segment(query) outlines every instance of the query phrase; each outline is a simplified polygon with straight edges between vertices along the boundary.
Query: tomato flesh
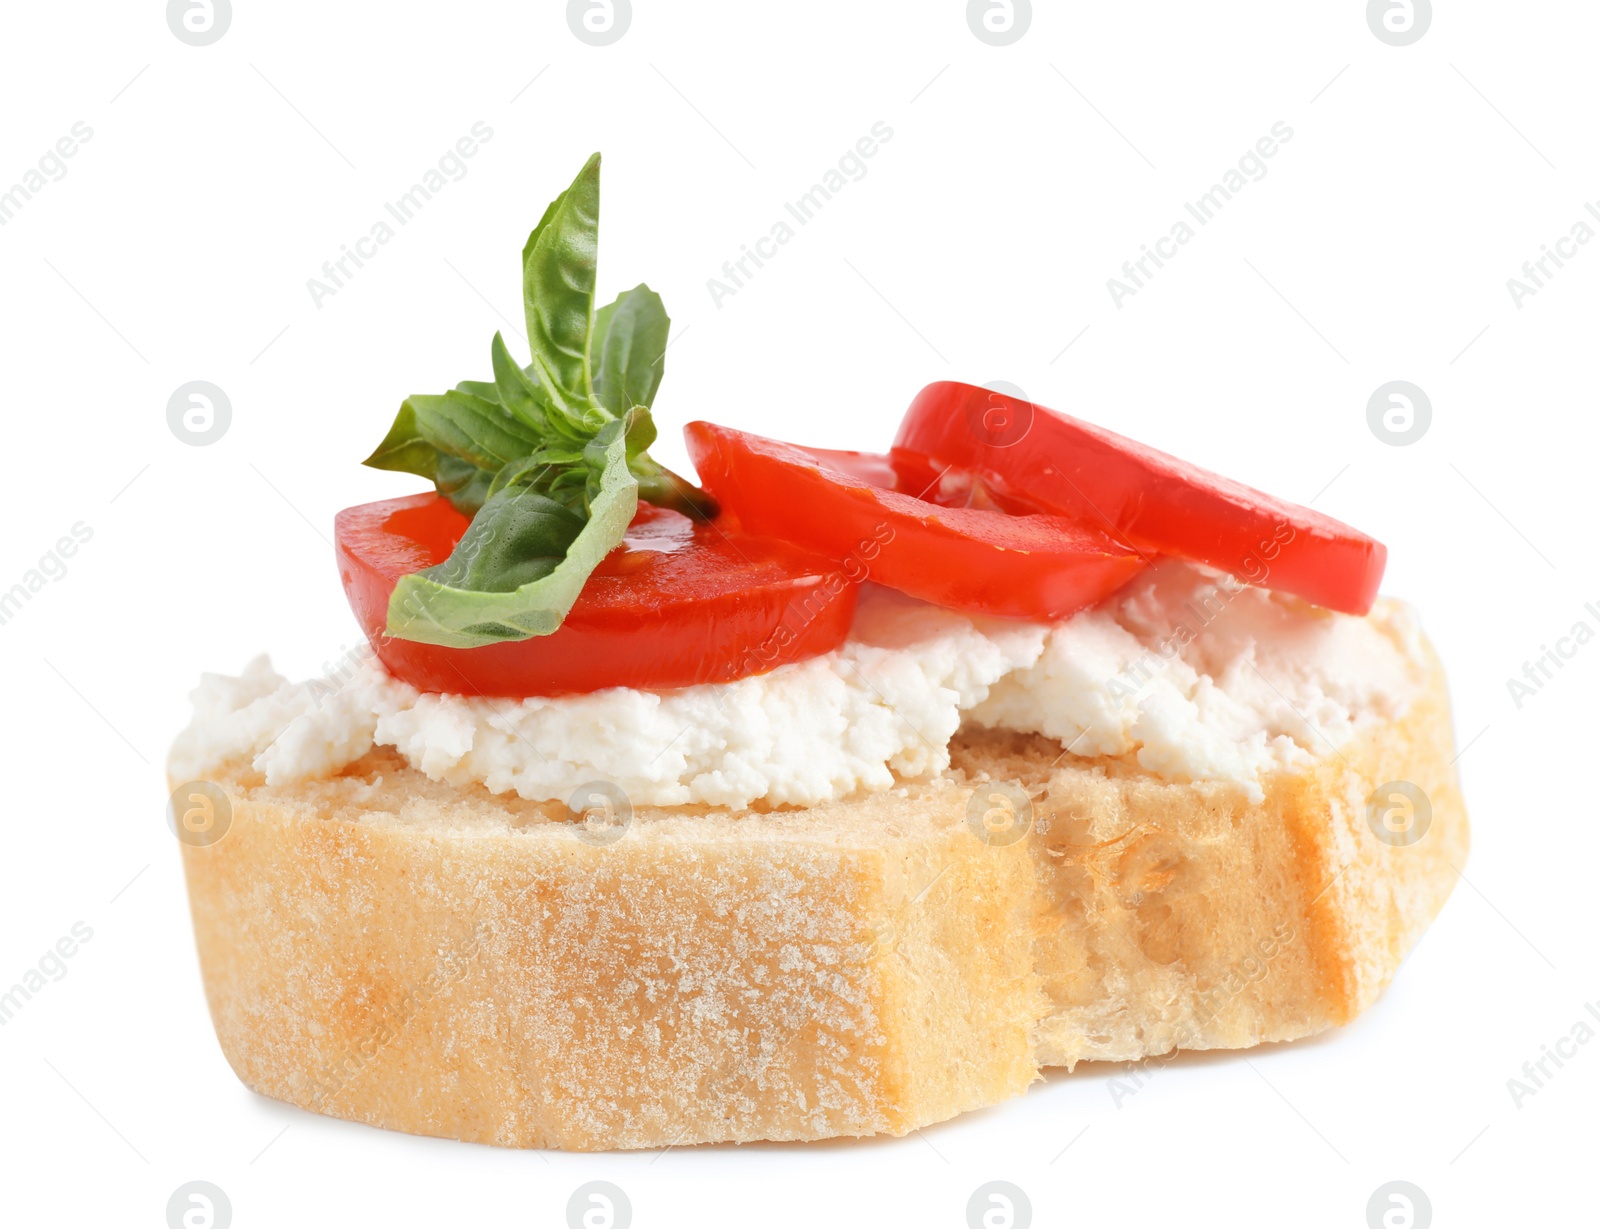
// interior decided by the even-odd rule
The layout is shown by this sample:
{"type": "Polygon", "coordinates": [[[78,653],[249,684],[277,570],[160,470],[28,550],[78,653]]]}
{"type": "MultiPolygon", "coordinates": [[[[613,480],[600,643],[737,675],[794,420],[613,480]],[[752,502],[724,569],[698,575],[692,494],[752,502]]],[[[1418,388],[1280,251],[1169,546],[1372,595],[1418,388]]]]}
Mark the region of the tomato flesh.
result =
{"type": "Polygon", "coordinates": [[[927,385],[915,398],[902,423],[891,458],[902,484],[911,489],[955,468],[976,475],[998,502],[1017,508],[1075,517],[1104,527],[1144,553],[1176,555],[1220,569],[1248,582],[1287,592],[1333,610],[1363,615],[1370,609],[1384,571],[1387,550],[1381,543],[1325,514],[1274,497],[1088,423],[985,388],[949,381],[927,385]]]}
{"type": "Polygon", "coordinates": [[[737,679],[830,651],[843,643],[852,621],[857,591],[829,560],[782,542],[642,503],[622,545],[610,553],[591,576],[562,626],[550,635],[462,650],[386,636],[389,596],[399,578],[444,561],[470,522],[442,497],[429,493],[348,508],[336,516],[336,551],[346,595],[373,649],[392,674],[426,692],[519,697],[589,692],[616,686],[664,689],[737,679]]]}
{"type": "Polygon", "coordinates": [[[946,507],[888,488],[893,473],[880,456],[810,450],[704,422],[689,423],[684,432],[702,484],[736,522],[750,532],[781,537],[840,560],[848,575],[866,577],[922,599],[962,611],[1052,621],[1088,606],[1121,586],[1145,565],[1140,556],[1094,528],[1066,518],[946,507]]]}

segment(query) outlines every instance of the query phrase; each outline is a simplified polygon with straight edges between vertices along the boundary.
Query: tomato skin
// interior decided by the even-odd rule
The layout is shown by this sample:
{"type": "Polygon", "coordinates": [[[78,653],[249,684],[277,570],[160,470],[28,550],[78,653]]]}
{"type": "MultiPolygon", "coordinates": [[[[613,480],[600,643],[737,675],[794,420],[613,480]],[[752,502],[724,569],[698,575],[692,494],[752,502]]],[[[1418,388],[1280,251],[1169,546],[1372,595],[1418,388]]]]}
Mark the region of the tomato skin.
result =
{"type": "Polygon", "coordinates": [[[1142,569],[1146,561],[1094,529],[1059,517],[1009,515],[1003,512],[943,507],[879,485],[873,476],[890,477],[882,457],[814,451],[704,422],[692,422],[684,431],[701,482],[734,521],[752,532],[786,538],[845,561],[845,568],[924,600],[967,612],[1040,620],[1058,620],[1105,597],[1142,569]]]}
{"type": "Polygon", "coordinates": [[[1264,493],[1098,427],[985,388],[947,381],[928,385],[916,397],[903,420],[891,456],[902,483],[910,487],[951,466],[976,473],[1001,505],[1077,517],[1106,527],[1143,552],[1179,555],[1225,571],[1245,581],[1287,592],[1330,609],[1360,615],[1370,611],[1385,569],[1386,547],[1334,518],[1264,493]]]}
{"type": "Polygon", "coordinates": [[[388,599],[399,577],[444,561],[470,522],[443,498],[428,493],[344,509],[336,516],[336,554],[347,597],[374,651],[392,674],[425,692],[514,697],[581,693],[622,686],[657,690],[732,680],[830,651],[843,643],[853,618],[858,586],[825,558],[716,523],[694,523],[679,513],[642,503],[624,542],[597,567],[563,625],[552,635],[467,649],[445,648],[386,636],[388,599]]]}

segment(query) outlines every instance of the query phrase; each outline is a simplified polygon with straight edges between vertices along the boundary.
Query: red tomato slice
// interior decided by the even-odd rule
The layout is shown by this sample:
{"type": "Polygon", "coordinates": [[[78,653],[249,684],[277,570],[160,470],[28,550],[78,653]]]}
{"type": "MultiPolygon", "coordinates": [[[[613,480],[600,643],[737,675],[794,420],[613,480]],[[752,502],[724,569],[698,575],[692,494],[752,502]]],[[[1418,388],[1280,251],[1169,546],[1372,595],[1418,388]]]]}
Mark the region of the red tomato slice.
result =
{"type": "Polygon", "coordinates": [[[785,538],[843,561],[847,574],[871,579],[923,599],[962,611],[1052,621],[1086,607],[1118,588],[1143,567],[1143,559],[1094,528],[1060,517],[945,507],[884,487],[890,477],[881,457],[810,450],[704,422],[692,422],[685,429],[688,448],[702,482],[734,521],[751,532],[785,538]]]}
{"type": "Polygon", "coordinates": [[[562,626],[551,635],[469,649],[445,648],[386,636],[388,599],[399,577],[444,561],[470,522],[440,496],[429,493],[348,508],[336,515],[336,550],[345,592],[368,639],[390,673],[424,691],[516,697],[588,692],[616,686],[663,689],[736,679],[833,650],[844,641],[852,621],[858,588],[835,564],[781,541],[761,538],[715,522],[697,523],[677,512],[642,503],[625,539],[596,569],[562,626]]]}
{"type": "Polygon", "coordinates": [[[1381,543],[1326,515],[1274,497],[1098,427],[995,391],[956,382],[937,382],[920,391],[903,420],[892,457],[903,485],[920,485],[950,466],[975,472],[1001,503],[1080,518],[1103,526],[1143,552],[1178,555],[1226,571],[1248,582],[1291,593],[1330,609],[1363,615],[1370,609],[1384,571],[1387,550],[1381,543]]]}

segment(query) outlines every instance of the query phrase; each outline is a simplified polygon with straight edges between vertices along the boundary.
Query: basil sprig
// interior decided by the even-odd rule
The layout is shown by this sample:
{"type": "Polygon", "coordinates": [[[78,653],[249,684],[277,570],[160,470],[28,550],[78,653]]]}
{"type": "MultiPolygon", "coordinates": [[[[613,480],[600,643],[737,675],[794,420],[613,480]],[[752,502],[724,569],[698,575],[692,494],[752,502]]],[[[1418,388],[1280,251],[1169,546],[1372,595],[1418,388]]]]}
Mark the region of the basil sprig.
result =
{"type": "Polygon", "coordinates": [[[551,202],[523,249],[524,302],[532,362],[518,366],[498,332],[491,343],[492,382],[464,381],[446,393],[413,395],[403,402],[389,431],[365,465],[426,476],[472,523],[446,562],[401,579],[390,598],[386,631],[390,636],[452,647],[470,647],[549,634],[560,626],[592,571],[621,540],[641,498],[703,518],[716,512],[708,496],[649,457],[647,450],[657,435],[649,410],[660,383],[670,320],[659,296],[642,284],[594,310],[600,156],[593,155],[567,190],[551,202]]]}

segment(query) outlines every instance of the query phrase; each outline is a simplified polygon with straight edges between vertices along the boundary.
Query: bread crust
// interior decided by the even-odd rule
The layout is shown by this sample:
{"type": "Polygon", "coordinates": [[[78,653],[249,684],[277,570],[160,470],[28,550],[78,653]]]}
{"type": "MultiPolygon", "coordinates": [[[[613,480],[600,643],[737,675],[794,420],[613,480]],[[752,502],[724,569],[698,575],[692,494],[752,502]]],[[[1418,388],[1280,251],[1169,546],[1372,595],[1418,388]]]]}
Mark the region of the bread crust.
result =
{"type": "Polygon", "coordinates": [[[1349,1020],[1377,997],[1448,895],[1468,850],[1467,818],[1453,766],[1448,700],[1438,659],[1422,644],[1427,683],[1405,713],[1266,783],[1261,803],[1229,784],[1167,784],[1122,761],[1061,762],[1059,745],[1030,736],[967,731],[955,739],[951,773],[890,792],[802,810],[641,809],[615,844],[588,844],[560,808],[436,784],[379,748],[334,779],[270,788],[244,764],[213,776],[231,799],[230,827],[220,842],[182,848],[201,967],[218,1041],[238,1077],[255,1091],[308,1109],[402,1131],[503,1145],[584,1150],[903,1133],[1021,1093],[1044,1067],[1299,1038],[1349,1020]],[[967,824],[968,800],[984,781],[1020,781],[1035,802],[1032,829],[1012,844],[984,843],[967,824]],[[1431,824],[1415,844],[1385,844],[1368,823],[1368,796],[1389,781],[1415,782],[1431,802],[1431,824]]]}

